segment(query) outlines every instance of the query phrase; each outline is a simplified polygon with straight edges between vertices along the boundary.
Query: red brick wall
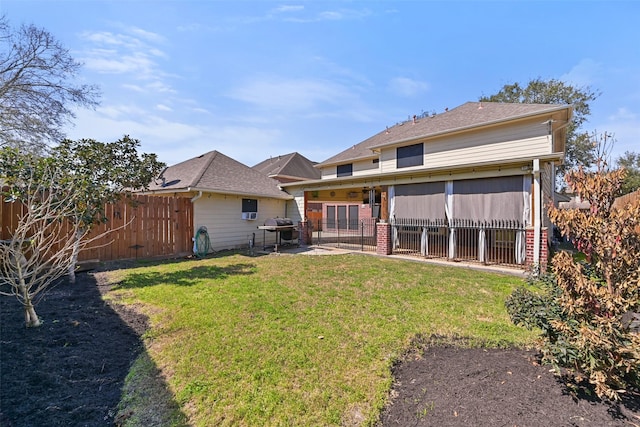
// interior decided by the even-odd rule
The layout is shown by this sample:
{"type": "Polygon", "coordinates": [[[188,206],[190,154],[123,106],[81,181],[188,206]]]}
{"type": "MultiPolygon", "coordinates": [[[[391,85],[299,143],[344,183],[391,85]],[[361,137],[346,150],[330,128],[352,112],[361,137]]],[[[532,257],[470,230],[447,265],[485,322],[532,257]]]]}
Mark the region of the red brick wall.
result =
{"type": "MultiPolygon", "coordinates": [[[[548,243],[547,228],[542,228],[540,236],[540,263],[541,271],[545,270],[548,263],[548,243]]],[[[526,231],[526,259],[525,263],[530,266],[533,265],[534,255],[534,229],[529,227],[526,231]]]]}
{"type": "Polygon", "coordinates": [[[392,252],[392,246],[391,227],[389,223],[385,222],[379,222],[376,224],[377,228],[377,251],[376,251],[378,255],[390,255],[392,252]]]}

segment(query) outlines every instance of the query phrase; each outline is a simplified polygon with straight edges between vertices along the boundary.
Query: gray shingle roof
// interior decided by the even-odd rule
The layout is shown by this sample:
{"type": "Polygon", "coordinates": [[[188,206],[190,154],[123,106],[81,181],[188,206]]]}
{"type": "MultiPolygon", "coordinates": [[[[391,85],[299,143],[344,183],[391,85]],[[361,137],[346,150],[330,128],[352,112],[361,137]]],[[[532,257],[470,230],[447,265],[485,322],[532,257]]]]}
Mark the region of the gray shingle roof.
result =
{"type": "Polygon", "coordinates": [[[149,190],[156,192],[169,192],[189,189],[228,194],[239,194],[286,199],[291,199],[290,195],[279,189],[279,182],[217,151],[211,151],[202,155],[169,167],[150,185],[149,190]]]}
{"type": "Polygon", "coordinates": [[[567,108],[567,105],[553,104],[533,104],[481,102],[468,102],[449,111],[432,116],[417,119],[415,123],[411,120],[397,124],[359,143],[320,163],[320,167],[333,164],[344,163],[367,158],[376,157],[372,149],[433,136],[450,132],[473,128],[501,122],[555,111],[567,108]]]}
{"type": "Polygon", "coordinates": [[[277,177],[282,176],[291,178],[310,179],[319,179],[321,175],[320,171],[314,167],[315,163],[298,153],[294,152],[289,154],[267,159],[253,166],[252,169],[256,170],[267,176],[277,177]]]}

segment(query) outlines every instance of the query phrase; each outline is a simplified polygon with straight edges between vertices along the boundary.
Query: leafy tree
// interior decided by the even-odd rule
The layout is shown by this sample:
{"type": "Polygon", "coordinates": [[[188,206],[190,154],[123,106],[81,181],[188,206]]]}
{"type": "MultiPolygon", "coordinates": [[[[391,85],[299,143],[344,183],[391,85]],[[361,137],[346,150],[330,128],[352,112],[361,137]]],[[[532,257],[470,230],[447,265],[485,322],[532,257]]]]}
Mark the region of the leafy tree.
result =
{"type": "Polygon", "coordinates": [[[580,130],[590,112],[590,102],[595,100],[600,95],[588,87],[577,88],[555,79],[545,80],[537,78],[532,80],[524,87],[517,83],[507,84],[497,93],[493,95],[480,97],[480,101],[487,102],[557,104],[572,104],[574,108],[573,118],[567,129],[567,140],[565,162],[558,170],[559,177],[567,171],[581,165],[589,168],[595,161],[596,157],[589,133],[580,130]]]}
{"type": "Polygon", "coordinates": [[[570,189],[590,204],[590,211],[549,209],[549,217],[586,257],[585,261],[578,261],[569,252],[561,251],[552,259],[553,273],[552,285],[540,296],[521,290],[511,296],[507,305],[513,322],[527,326],[538,326],[543,329],[542,358],[557,367],[569,368],[578,380],[585,378],[594,385],[596,393],[603,398],[618,399],[621,393],[630,388],[640,388],[640,199],[614,209],[613,204],[624,178],[624,170],[608,170],[604,162],[598,161],[596,171],[589,171],[581,167],[568,173],[566,179],[570,189]]]}
{"type": "Polygon", "coordinates": [[[6,200],[21,204],[23,210],[17,227],[9,240],[0,244],[0,294],[15,295],[23,305],[28,326],[39,326],[40,322],[34,310],[34,299],[45,289],[63,275],[68,274],[71,282],[75,282],[75,268],[79,251],[109,232],[88,238],[93,225],[107,221],[104,210],[105,204],[114,202],[134,190],[147,188],[152,179],[158,175],[164,164],[157,161],[156,154],[138,154],[139,141],[125,136],[119,140],[111,143],[104,143],[89,139],[64,140],[45,157],[12,148],[0,149],[0,180],[6,187],[3,192],[6,200]]]}
{"type": "Polygon", "coordinates": [[[628,194],[640,189],[640,154],[633,152],[627,151],[615,161],[617,166],[626,170],[626,175],[621,187],[622,194],[628,194]]]}
{"type": "MultiPolygon", "coordinates": [[[[73,190],[67,199],[76,206],[72,211],[68,210],[61,211],[59,217],[72,223],[76,233],[71,237],[75,242],[68,267],[69,280],[75,283],[75,267],[84,236],[97,224],[107,222],[104,209],[106,204],[115,202],[135,190],[146,189],[153,179],[158,176],[165,164],[158,162],[156,154],[137,153],[141,142],[126,135],[117,141],[109,143],[98,142],[92,139],[64,140],[57,146],[52,148],[49,155],[45,160],[57,171],[73,190]]],[[[23,202],[29,199],[33,186],[18,186],[25,168],[30,169],[22,159],[29,157],[19,150],[4,149],[5,162],[0,157],[0,177],[9,183],[16,182],[16,185],[11,185],[11,197],[23,202]]],[[[37,182],[41,175],[36,175],[32,179],[37,182]]]]}
{"type": "Polygon", "coordinates": [[[82,65],[74,60],[67,49],[47,31],[32,25],[23,25],[16,29],[10,26],[6,16],[0,16],[0,146],[19,147],[42,153],[49,143],[56,143],[64,137],[62,129],[74,116],[72,106],[95,107],[98,103],[98,89],[94,86],[73,83],[82,65]]]}
{"type": "Polygon", "coordinates": [[[138,153],[140,142],[126,135],[117,141],[109,143],[98,142],[92,139],[81,139],[76,141],[65,139],[51,151],[52,158],[65,170],[69,172],[69,178],[73,181],[75,190],[74,197],[77,208],[70,220],[78,225],[75,249],[72,254],[73,263],[69,268],[69,277],[71,282],[75,282],[74,270],[82,237],[96,224],[107,222],[104,210],[106,204],[115,202],[132,191],[146,189],[153,179],[158,176],[165,165],[158,161],[156,154],[138,153]]]}

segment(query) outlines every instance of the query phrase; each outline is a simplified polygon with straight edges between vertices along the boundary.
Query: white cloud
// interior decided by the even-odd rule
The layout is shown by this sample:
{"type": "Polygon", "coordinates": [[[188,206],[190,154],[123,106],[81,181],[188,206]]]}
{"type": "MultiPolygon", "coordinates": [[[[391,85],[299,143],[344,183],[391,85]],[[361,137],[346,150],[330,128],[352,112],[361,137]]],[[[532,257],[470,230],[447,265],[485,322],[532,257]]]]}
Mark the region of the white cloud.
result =
{"type": "Polygon", "coordinates": [[[612,156],[614,159],[621,155],[626,151],[639,152],[640,143],[640,113],[632,111],[624,107],[619,107],[614,113],[607,116],[599,123],[594,123],[595,129],[599,132],[605,132],[612,133],[616,142],[613,148],[612,156]]]}
{"type": "Polygon", "coordinates": [[[144,88],[138,85],[127,83],[125,83],[121,85],[122,87],[123,88],[134,91],[140,93],[144,92],[145,91],[144,88]]]}
{"type": "Polygon", "coordinates": [[[602,64],[597,62],[590,58],[583,59],[577,64],[567,73],[561,76],[559,80],[567,83],[573,86],[580,87],[590,86],[591,85],[598,81],[603,70],[602,64]]]}
{"type": "Polygon", "coordinates": [[[298,23],[309,23],[327,21],[336,21],[360,19],[371,15],[373,13],[368,9],[346,9],[326,10],[318,12],[311,12],[302,5],[282,5],[267,12],[261,16],[251,16],[239,18],[237,21],[245,24],[253,24],[259,22],[274,20],[281,20],[285,22],[298,23]]]}
{"type": "Polygon", "coordinates": [[[117,55],[102,51],[87,52],[88,56],[85,57],[83,61],[86,68],[100,73],[109,74],[137,74],[138,78],[143,77],[149,78],[155,75],[156,64],[146,55],[141,53],[134,53],[130,55],[117,55]]]}
{"type": "Polygon", "coordinates": [[[296,12],[304,10],[304,6],[302,5],[283,5],[274,9],[273,12],[280,13],[285,13],[296,12]]]}
{"type": "Polygon", "coordinates": [[[321,12],[318,16],[320,20],[341,20],[345,18],[345,16],[342,12],[336,11],[323,11],[325,12],[321,12]]]}
{"type": "Polygon", "coordinates": [[[389,90],[394,93],[401,96],[410,97],[417,96],[429,90],[429,83],[423,82],[405,77],[397,77],[392,79],[389,84],[389,90]]]}
{"type": "Polygon", "coordinates": [[[136,27],[117,26],[123,28],[123,32],[119,33],[104,31],[84,32],[80,35],[86,46],[80,55],[87,69],[106,74],[132,74],[137,79],[156,79],[164,77],[157,59],[168,59],[168,55],[160,47],[164,42],[164,37],[152,32],[136,27]]]}
{"type": "Polygon", "coordinates": [[[105,142],[116,141],[126,134],[141,141],[141,152],[157,154],[160,161],[172,165],[212,150],[217,150],[245,164],[252,165],[264,160],[265,152],[282,149],[280,143],[282,139],[280,131],[268,125],[252,126],[245,123],[235,125],[211,123],[205,125],[193,124],[178,120],[161,117],[136,106],[126,105],[120,105],[109,107],[101,107],[96,110],[77,110],[76,126],[66,130],[70,139],[91,138],[105,142]],[[255,150],[259,146],[261,150],[255,150]]]}
{"type": "Polygon", "coordinates": [[[627,109],[628,108],[621,107],[613,114],[608,117],[608,120],[613,121],[634,121],[638,119],[638,115],[635,113],[627,109]]]}
{"type": "Polygon", "coordinates": [[[144,87],[150,91],[157,93],[176,93],[176,91],[170,86],[162,81],[153,81],[144,87]]]}
{"type": "Polygon", "coordinates": [[[155,108],[160,111],[170,112],[174,110],[170,107],[166,105],[162,104],[157,104],[155,108]]]}
{"type": "Polygon", "coordinates": [[[233,90],[229,94],[232,98],[246,102],[265,109],[274,109],[294,111],[308,110],[318,108],[320,104],[339,104],[352,95],[347,87],[333,82],[316,79],[293,79],[289,80],[281,79],[253,79],[246,84],[233,90]]]}
{"type": "Polygon", "coordinates": [[[163,36],[137,27],[130,27],[127,31],[133,34],[150,42],[157,43],[162,43],[166,40],[163,36]]]}

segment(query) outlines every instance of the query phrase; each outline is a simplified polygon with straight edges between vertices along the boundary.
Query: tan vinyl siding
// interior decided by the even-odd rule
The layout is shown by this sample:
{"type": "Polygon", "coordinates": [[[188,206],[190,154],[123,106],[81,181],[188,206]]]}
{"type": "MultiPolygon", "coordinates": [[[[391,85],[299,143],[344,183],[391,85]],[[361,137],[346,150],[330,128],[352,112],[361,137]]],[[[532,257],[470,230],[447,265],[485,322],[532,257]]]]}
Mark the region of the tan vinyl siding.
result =
{"type": "Polygon", "coordinates": [[[293,197],[294,195],[294,200],[288,201],[287,210],[287,216],[296,224],[304,218],[304,191],[300,190],[294,190],[296,191],[290,189],[289,192],[293,197]]]}
{"type": "MultiPolygon", "coordinates": [[[[203,196],[194,202],[194,228],[197,232],[199,227],[203,225],[207,227],[208,232],[211,243],[211,249],[217,251],[247,247],[252,233],[256,233],[256,246],[261,247],[263,243],[263,232],[256,227],[262,225],[266,219],[276,217],[284,217],[286,201],[282,200],[263,198],[258,198],[258,215],[256,220],[249,221],[241,218],[243,197],[239,196],[212,194],[203,194],[203,196]]],[[[266,233],[267,244],[273,244],[275,240],[275,233],[266,233]]]]}
{"type": "Polygon", "coordinates": [[[331,167],[322,168],[321,171],[321,179],[332,179],[337,177],[337,166],[329,166],[331,167]]]}
{"type": "MultiPolygon", "coordinates": [[[[363,176],[380,173],[379,163],[373,163],[373,159],[367,159],[367,160],[355,162],[352,163],[353,169],[352,176],[363,176]]],[[[321,169],[321,179],[331,179],[337,177],[337,165],[334,165],[321,169]]]]}
{"type": "Polygon", "coordinates": [[[372,158],[367,160],[353,163],[353,176],[361,176],[365,175],[376,174],[380,172],[380,168],[379,163],[373,163],[372,158]]]}
{"type": "MultiPolygon", "coordinates": [[[[551,138],[548,134],[548,125],[537,121],[526,126],[514,125],[477,133],[466,133],[436,140],[424,142],[424,164],[420,166],[401,169],[403,170],[418,170],[426,168],[457,166],[468,164],[525,158],[547,155],[552,153],[552,147],[551,138]]],[[[381,156],[382,172],[391,172],[396,170],[396,147],[383,150],[381,156]]]]}

